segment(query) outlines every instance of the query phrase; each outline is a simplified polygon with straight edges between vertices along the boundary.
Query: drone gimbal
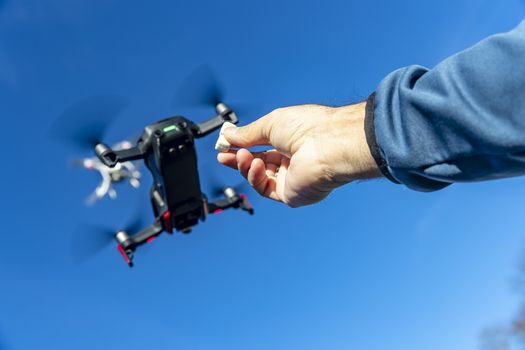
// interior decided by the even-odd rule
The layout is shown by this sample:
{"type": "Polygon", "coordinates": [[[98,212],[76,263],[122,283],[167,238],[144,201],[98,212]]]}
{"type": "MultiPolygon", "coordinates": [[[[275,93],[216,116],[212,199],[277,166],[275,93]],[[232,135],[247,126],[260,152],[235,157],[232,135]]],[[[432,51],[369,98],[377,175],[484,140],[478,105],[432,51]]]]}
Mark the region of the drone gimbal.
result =
{"type": "Polygon", "coordinates": [[[133,266],[133,253],[137,247],[151,241],[164,231],[170,233],[174,230],[189,233],[199,220],[204,221],[208,213],[216,213],[229,208],[237,208],[253,214],[254,210],[249,202],[243,194],[238,194],[233,187],[227,187],[223,189],[224,198],[210,203],[207,198],[201,191],[194,140],[205,136],[219,128],[227,121],[235,124],[239,121],[233,110],[223,103],[217,103],[216,108],[216,116],[200,124],[196,124],[181,116],[164,119],[145,127],[142,135],[135,146],[128,149],[114,150],[102,143],[98,143],[95,147],[95,153],[102,163],[109,167],[114,167],[117,163],[135,160],[144,159],[146,165],[153,177],[153,185],[150,191],[151,202],[155,216],[155,222],[138,233],[133,234],[120,230],[115,235],[118,249],[129,266],[133,266]]]}

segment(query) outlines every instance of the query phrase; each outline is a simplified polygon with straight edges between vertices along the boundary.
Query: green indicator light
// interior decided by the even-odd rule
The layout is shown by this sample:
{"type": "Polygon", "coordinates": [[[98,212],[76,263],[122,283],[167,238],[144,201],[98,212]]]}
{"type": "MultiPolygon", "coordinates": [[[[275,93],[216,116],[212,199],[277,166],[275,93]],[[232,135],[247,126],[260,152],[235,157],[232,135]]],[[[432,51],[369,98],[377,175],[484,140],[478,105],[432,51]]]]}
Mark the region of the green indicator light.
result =
{"type": "Polygon", "coordinates": [[[163,132],[167,133],[168,132],[175,130],[178,130],[178,127],[175,125],[171,125],[169,126],[168,126],[164,128],[163,127],[163,132]]]}

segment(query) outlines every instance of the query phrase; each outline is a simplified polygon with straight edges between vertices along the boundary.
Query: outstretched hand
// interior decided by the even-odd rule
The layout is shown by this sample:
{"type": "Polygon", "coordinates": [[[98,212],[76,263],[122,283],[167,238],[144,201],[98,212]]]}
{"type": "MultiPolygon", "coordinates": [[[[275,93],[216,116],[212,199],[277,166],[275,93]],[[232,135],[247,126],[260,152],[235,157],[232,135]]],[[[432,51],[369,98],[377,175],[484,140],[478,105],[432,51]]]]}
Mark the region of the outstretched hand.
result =
{"type": "Polygon", "coordinates": [[[224,136],[236,150],[218,154],[218,161],[222,164],[238,170],[241,174],[259,194],[294,207],[316,203],[325,198],[332,190],[353,180],[380,177],[381,173],[371,155],[365,138],[364,125],[365,103],[335,108],[316,105],[302,105],[277,109],[244,127],[225,129],[224,136]],[[257,145],[268,145],[274,148],[263,152],[252,152],[247,149],[257,145]]]}

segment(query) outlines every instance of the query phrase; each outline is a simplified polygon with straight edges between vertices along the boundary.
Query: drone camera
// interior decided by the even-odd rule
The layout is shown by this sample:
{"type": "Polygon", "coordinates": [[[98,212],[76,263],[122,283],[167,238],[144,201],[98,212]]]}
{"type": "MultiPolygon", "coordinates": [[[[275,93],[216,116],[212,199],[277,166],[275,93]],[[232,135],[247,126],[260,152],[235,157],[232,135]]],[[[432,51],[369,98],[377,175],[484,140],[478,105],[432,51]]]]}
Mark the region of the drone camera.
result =
{"type": "Polygon", "coordinates": [[[98,143],[95,147],[95,152],[97,156],[100,160],[102,162],[107,166],[113,168],[117,163],[118,162],[118,158],[115,152],[110,148],[106,145],[102,143],[98,143]]]}

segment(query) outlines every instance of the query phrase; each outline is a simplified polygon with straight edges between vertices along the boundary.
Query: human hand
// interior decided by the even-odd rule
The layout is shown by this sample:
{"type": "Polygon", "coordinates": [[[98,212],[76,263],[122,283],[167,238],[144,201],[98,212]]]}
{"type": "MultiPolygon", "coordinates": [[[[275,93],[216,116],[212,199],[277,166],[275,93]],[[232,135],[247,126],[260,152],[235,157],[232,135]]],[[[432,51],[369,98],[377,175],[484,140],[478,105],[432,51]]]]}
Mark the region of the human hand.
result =
{"type": "Polygon", "coordinates": [[[366,140],[364,129],[365,102],[353,105],[335,108],[317,105],[304,105],[280,108],[243,127],[225,129],[224,136],[238,150],[218,154],[218,161],[222,164],[238,170],[256,191],[263,196],[279,201],[293,207],[297,207],[315,203],[325,198],[332,190],[353,180],[380,177],[381,173],[370,153],[366,140]],[[257,145],[271,145],[273,149],[262,152],[251,152],[246,149],[257,145]]]}

